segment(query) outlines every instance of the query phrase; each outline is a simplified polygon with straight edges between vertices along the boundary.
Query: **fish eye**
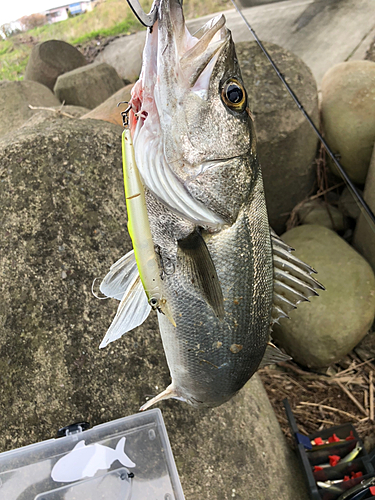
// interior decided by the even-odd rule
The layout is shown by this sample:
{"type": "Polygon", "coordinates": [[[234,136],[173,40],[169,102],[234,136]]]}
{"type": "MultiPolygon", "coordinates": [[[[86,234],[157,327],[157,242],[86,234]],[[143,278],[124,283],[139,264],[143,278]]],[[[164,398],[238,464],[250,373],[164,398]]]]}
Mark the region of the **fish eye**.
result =
{"type": "Polygon", "coordinates": [[[222,99],[225,105],[234,111],[241,112],[245,110],[247,102],[247,98],[246,91],[242,84],[238,81],[234,79],[229,79],[224,85],[221,93],[222,99]]]}

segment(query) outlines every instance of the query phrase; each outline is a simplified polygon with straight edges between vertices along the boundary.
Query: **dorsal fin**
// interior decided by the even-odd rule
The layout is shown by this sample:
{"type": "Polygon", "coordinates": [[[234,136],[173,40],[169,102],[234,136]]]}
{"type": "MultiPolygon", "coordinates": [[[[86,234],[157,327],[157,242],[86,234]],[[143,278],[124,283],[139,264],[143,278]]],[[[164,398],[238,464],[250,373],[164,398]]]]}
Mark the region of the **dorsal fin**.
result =
{"type": "Polygon", "coordinates": [[[289,318],[288,313],[293,309],[302,301],[308,301],[310,296],[318,295],[317,290],[324,290],[324,286],[317,281],[312,274],[317,272],[307,264],[303,262],[293,255],[293,249],[279,238],[274,231],[270,228],[273,253],[274,279],[273,308],[272,307],[271,326],[282,318],[289,318]]]}

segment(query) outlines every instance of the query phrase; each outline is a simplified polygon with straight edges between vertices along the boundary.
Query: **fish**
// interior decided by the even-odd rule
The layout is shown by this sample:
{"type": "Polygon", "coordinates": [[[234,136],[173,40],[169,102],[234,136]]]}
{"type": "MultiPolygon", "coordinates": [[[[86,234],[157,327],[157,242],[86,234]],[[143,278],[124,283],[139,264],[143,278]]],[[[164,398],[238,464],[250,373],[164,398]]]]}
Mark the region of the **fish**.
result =
{"type": "Polygon", "coordinates": [[[86,445],[84,440],[79,441],[71,451],[56,462],[51,472],[52,479],[57,482],[71,482],[80,480],[89,477],[93,477],[100,470],[106,470],[110,468],[113,463],[117,460],[125,467],[136,468],[136,464],[125,454],[125,444],[126,438],[122,437],[118,442],[115,449],[102,445],[98,443],[86,445]]]}
{"type": "MultiPolygon", "coordinates": [[[[163,399],[176,398],[197,407],[216,407],[231,399],[258,369],[269,364],[290,359],[271,342],[271,327],[302,301],[306,301],[324,287],[313,277],[314,269],[294,256],[290,247],[281,240],[269,226],[261,170],[256,151],[256,137],[232,37],[224,15],[217,15],[192,36],[187,29],[180,0],[159,0],[153,4],[157,12],[156,22],[147,34],[140,77],[133,88],[129,108],[129,127],[134,147],[135,161],[143,185],[150,229],[159,271],[160,294],[168,306],[169,318],[159,309],[157,315],[163,345],[172,381],[167,388],[142,406],[143,411],[163,399]]],[[[144,290],[134,249],[114,263],[100,285],[101,292],[120,301],[116,314],[100,346],[102,348],[143,323],[150,312],[150,290],[144,290]]],[[[132,228],[138,222],[131,220],[132,228]]]]}

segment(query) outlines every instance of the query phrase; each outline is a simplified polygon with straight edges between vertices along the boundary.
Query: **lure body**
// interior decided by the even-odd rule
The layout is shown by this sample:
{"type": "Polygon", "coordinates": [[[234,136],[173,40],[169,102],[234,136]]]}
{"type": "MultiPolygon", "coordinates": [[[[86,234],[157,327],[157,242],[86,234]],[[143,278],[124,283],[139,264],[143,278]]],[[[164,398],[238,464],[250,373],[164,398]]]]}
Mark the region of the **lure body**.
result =
{"type": "Polygon", "coordinates": [[[126,204],[128,216],[128,229],[133,245],[134,253],[140,277],[150,305],[153,309],[158,309],[165,314],[174,327],[175,323],[171,315],[163,293],[163,288],[151,233],[146,204],[144,190],[135,160],[134,149],[130,130],[126,128],[123,132],[122,137],[123,165],[123,170],[126,204]]]}

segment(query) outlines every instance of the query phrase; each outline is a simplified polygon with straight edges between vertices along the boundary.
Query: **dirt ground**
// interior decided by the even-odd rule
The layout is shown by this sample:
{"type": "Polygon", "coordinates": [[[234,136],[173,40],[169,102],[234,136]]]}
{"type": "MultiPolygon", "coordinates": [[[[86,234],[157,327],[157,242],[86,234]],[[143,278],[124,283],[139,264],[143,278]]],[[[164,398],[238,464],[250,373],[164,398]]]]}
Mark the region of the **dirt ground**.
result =
{"type": "Polygon", "coordinates": [[[375,446],[374,397],[375,367],[375,331],[371,331],[358,346],[341,361],[320,372],[309,371],[293,362],[283,363],[281,365],[264,368],[258,372],[263,383],[282,429],[290,444],[295,445],[292,437],[282,401],[287,398],[290,404],[300,432],[306,435],[333,426],[352,423],[363,441],[368,452],[372,450],[375,446]]]}

